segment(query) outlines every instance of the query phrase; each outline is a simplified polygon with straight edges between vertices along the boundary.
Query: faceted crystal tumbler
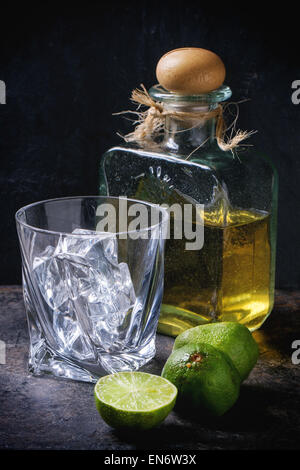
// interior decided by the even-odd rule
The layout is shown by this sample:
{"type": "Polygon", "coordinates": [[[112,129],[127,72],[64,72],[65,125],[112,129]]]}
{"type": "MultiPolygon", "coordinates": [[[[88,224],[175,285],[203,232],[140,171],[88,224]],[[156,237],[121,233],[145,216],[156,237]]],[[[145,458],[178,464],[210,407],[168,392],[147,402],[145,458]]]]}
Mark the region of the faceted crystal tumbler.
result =
{"type": "Polygon", "coordinates": [[[136,370],[153,358],[155,354],[155,337],[163,291],[163,264],[165,236],[168,219],[167,210],[153,204],[123,198],[103,197],[96,196],[53,199],[32,204],[21,209],[16,213],[17,229],[21,248],[24,298],[30,337],[29,370],[36,375],[50,374],[70,379],[95,382],[99,376],[119,371],[136,370]]]}

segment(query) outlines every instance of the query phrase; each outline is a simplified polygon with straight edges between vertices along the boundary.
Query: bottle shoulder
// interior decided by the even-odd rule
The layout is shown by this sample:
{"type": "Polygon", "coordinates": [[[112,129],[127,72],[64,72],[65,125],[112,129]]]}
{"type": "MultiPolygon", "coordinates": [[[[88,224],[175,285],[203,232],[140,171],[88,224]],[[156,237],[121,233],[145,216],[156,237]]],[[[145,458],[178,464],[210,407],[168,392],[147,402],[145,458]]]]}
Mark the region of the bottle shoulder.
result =
{"type": "Polygon", "coordinates": [[[232,206],[253,208],[269,212],[278,187],[273,167],[268,159],[252,149],[237,153],[225,152],[212,147],[199,149],[190,155],[181,155],[163,151],[159,147],[155,149],[143,149],[128,144],[113,147],[104,154],[100,163],[100,194],[106,194],[127,196],[158,203],[162,203],[166,201],[190,200],[209,205],[222,199],[229,201],[232,206]]]}
{"type": "Polygon", "coordinates": [[[258,171],[264,168],[264,172],[273,173],[277,178],[277,170],[270,157],[258,150],[251,148],[242,148],[237,150],[224,152],[216,145],[212,145],[197,149],[190,150],[183,153],[177,153],[169,151],[159,146],[152,148],[141,148],[133,144],[125,144],[112,147],[103,154],[103,159],[109,159],[118,155],[123,159],[127,157],[130,158],[134,157],[138,159],[150,159],[157,162],[161,161],[175,165],[187,167],[191,166],[208,171],[219,173],[223,172],[227,173],[231,170],[235,171],[244,167],[251,171],[258,171]]]}
{"type": "Polygon", "coordinates": [[[112,161],[118,159],[124,163],[127,161],[130,163],[140,161],[142,165],[147,166],[157,166],[161,165],[179,168],[193,167],[196,171],[197,168],[209,171],[211,166],[203,159],[198,161],[188,160],[185,155],[168,152],[158,146],[157,148],[142,148],[130,145],[124,145],[116,146],[111,148],[104,153],[101,160],[107,165],[112,161]]]}

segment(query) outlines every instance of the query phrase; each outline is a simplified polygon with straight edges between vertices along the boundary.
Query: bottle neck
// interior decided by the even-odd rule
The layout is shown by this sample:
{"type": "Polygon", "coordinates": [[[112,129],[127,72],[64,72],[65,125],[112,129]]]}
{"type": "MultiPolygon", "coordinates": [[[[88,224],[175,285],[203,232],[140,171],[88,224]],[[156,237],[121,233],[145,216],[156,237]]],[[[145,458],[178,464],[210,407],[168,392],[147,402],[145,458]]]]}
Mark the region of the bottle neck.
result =
{"type": "Polygon", "coordinates": [[[177,153],[183,153],[206,145],[212,142],[215,137],[215,118],[199,118],[199,113],[206,113],[213,110],[218,105],[214,104],[207,105],[201,104],[196,104],[185,106],[180,105],[174,103],[170,104],[165,104],[165,109],[172,112],[176,111],[189,113],[191,117],[180,119],[180,118],[166,115],[164,137],[162,144],[165,149],[177,153]],[[191,116],[195,113],[195,119],[191,116]]]}
{"type": "Polygon", "coordinates": [[[199,119],[199,112],[206,112],[211,111],[217,108],[219,104],[231,97],[232,93],[230,88],[224,84],[217,89],[203,94],[191,95],[185,95],[172,92],[165,89],[160,85],[154,85],[149,91],[150,97],[157,102],[163,104],[164,110],[175,111],[183,111],[191,114],[195,113],[195,118],[181,120],[167,115],[165,119],[165,132],[162,145],[166,151],[177,153],[183,155],[189,154],[199,147],[209,146],[215,139],[216,118],[211,118],[199,119]]]}

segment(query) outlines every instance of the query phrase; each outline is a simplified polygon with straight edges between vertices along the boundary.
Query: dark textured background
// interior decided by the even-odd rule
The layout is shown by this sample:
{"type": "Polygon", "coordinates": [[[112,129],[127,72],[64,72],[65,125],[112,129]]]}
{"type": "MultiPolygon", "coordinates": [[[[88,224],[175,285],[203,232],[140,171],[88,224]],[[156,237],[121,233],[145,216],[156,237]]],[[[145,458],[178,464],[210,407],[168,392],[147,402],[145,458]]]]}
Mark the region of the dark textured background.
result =
{"type": "Polygon", "coordinates": [[[145,2],[116,2],[82,2],[80,7],[68,2],[29,2],[0,4],[0,79],[7,83],[7,105],[0,105],[0,179],[1,205],[0,284],[20,283],[20,263],[14,219],[15,210],[26,204],[51,197],[91,194],[97,193],[98,168],[99,157],[106,148],[120,141],[114,132],[126,130],[123,119],[112,116],[112,112],[127,109],[130,91],[142,82],[149,88],[155,81],[155,64],[162,54],[171,49],[186,46],[196,46],[212,49],[223,58],[228,71],[226,82],[233,90],[233,100],[249,98],[240,108],[240,128],[259,130],[251,142],[273,158],[280,175],[279,224],[277,268],[277,288],[300,288],[299,214],[300,178],[300,105],[296,106],[291,103],[292,81],[300,80],[299,55],[297,50],[299,25],[292,4],[272,5],[272,10],[263,9],[252,3],[233,8],[227,2],[222,8],[214,2],[145,2]]]}

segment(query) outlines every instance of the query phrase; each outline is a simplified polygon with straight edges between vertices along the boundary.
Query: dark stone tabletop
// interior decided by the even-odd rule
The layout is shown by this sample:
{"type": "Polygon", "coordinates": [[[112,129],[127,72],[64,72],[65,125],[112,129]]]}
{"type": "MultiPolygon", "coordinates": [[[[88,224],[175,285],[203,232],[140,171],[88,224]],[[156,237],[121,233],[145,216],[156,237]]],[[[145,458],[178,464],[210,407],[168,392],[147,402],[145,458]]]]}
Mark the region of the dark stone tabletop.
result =
{"type": "MultiPolygon", "coordinates": [[[[259,361],[247,380],[242,385],[239,400],[224,417],[209,419],[200,415],[192,417],[172,412],[158,428],[138,434],[125,434],[114,430],[104,423],[96,411],[93,395],[93,384],[70,381],[48,377],[35,377],[29,374],[27,368],[27,358],[29,342],[21,288],[17,286],[0,287],[0,339],[6,343],[6,364],[0,364],[0,449],[50,449],[165,450],[240,449],[299,449],[300,427],[300,364],[293,364],[292,355],[300,360],[300,355],[292,346],[293,342],[300,339],[300,293],[278,291],[274,310],[261,329],[253,333],[261,348],[259,361]]],[[[157,335],[157,354],[154,360],[145,367],[145,371],[160,374],[163,365],[171,351],[173,338],[157,335]]]]}

